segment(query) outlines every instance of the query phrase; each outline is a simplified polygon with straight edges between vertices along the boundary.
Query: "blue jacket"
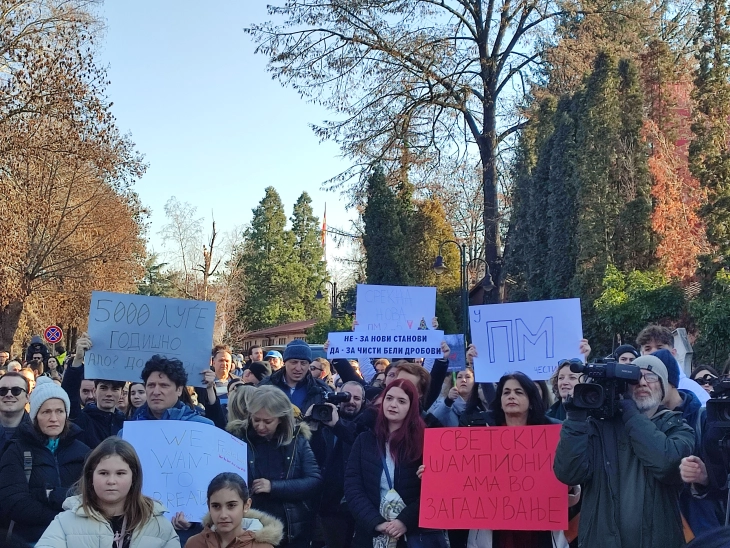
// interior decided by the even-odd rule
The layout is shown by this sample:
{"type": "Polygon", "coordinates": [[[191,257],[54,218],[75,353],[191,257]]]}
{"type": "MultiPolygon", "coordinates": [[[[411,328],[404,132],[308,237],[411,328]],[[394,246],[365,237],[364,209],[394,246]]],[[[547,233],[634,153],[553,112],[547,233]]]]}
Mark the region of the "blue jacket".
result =
{"type": "MultiPolygon", "coordinates": [[[[198,411],[192,409],[182,402],[178,401],[174,406],[165,410],[160,420],[169,420],[188,421],[214,425],[213,421],[205,417],[198,411]]],[[[130,420],[134,421],[145,420],[156,420],[149,410],[147,402],[138,409],[130,420]]]]}

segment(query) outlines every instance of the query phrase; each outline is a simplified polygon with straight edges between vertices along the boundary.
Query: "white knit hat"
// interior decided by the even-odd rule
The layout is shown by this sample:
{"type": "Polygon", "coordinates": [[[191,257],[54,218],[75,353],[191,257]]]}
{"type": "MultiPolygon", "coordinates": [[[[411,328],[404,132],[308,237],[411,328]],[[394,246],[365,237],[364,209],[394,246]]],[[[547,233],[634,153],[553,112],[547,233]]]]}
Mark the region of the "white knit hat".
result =
{"type": "Polygon", "coordinates": [[[64,402],[67,417],[70,412],[70,403],[69,398],[65,390],[54,382],[50,377],[42,376],[37,378],[37,383],[30,396],[30,419],[35,420],[37,414],[43,403],[50,399],[58,398],[64,402]]]}

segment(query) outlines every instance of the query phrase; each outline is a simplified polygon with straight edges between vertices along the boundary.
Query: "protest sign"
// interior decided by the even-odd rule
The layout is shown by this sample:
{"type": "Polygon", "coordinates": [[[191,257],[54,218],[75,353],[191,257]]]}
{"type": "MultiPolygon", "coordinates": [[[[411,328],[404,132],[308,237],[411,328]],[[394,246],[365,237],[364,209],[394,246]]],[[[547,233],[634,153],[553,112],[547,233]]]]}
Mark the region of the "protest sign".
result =
{"type": "Polygon", "coordinates": [[[356,316],[357,324],[354,331],[398,331],[427,330],[432,328],[432,320],[435,315],[436,287],[388,286],[357,284],[356,316]]]}
{"type": "Polygon", "coordinates": [[[449,365],[448,372],[463,371],[466,367],[466,349],[465,336],[462,334],[451,334],[449,335],[445,335],[444,338],[450,349],[449,360],[449,365]]]}
{"type": "Polygon", "coordinates": [[[85,356],[85,378],[127,381],[139,381],[141,372],[147,360],[155,354],[182,360],[188,375],[188,385],[202,386],[201,371],[209,366],[216,306],[214,302],[166,298],[93,291],[88,326],[88,333],[93,345],[85,356]]]}
{"type": "Polygon", "coordinates": [[[134,446],[139,456],[143,472],[143,494],[160,501],[172,515],[178,512],[184,512],[186,520],[199,523],[207,511],[207,486],[218,473],[229,472],[237,473],[248,482],[247,469],[247,446],[243,441],[212,425],[187,421],[166,420],[162,421],[134,421],[126,422],[123,429],[123,438],[134,446]]]}
{"type": "Polygon", "coordinates": [[[496,382],[507,372],[522,371],[534,380],[548,380],[562,359],[582,358],[579,350],[582,337],[582,324],[579,299],[539,301],[475,306],[469,307],[472,341],[479,355],[474,360],[476,382],[496,382]]]}
{"type": "Polygon", "coordinates": [[[426,528],[451,529],[530,530],[547,531],[568,529],[568,487],[557,480],[553,471],[554,454],[560,437],[560,425],[518,427],[454,428],[426,429],[424,445],[424,472],[422,482],[419,525],[426,528]]]}
{"type": "Polygon", "coordinates": [[[381,357],[392,358],[442,357],[441,343],[444,339],[443,331],[433,330],[405,332],[337,332],[329,333],[329,346],[326,359],[343,358],[359,360],[366,357],[377,358],[381,357]]]}

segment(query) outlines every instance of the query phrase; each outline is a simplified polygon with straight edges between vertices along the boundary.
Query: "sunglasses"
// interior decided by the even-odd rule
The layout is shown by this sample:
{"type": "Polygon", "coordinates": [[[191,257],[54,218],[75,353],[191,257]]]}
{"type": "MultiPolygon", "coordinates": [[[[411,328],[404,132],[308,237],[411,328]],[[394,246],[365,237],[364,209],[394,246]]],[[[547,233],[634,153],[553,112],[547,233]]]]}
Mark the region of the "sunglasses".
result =
{"type": "Polygon", "coordinates": [[[563,359],[558,362],[558,368],[561,368],[565,365],[577,364],[578,365],[583,365],[583,361],[579,359],[575,358],[573,359],[563,359]]]}
{"type": "Polygon", "coordinates": [[[13,396],[18,397],[21,393],[26,392],[26,390],[20,387],[10,387],[12,388],[4,387],[0,387],[0,397],[2,397],[6,396],[9,391],[13,396]]]}
{"type": "Polygon", "coordinates": [[[312,372],[319,371],[317,372],[322,372],[323,370],[323,368],[319,368],[313,365],[310,365],[309,367],[309,371],[312,372]]]}

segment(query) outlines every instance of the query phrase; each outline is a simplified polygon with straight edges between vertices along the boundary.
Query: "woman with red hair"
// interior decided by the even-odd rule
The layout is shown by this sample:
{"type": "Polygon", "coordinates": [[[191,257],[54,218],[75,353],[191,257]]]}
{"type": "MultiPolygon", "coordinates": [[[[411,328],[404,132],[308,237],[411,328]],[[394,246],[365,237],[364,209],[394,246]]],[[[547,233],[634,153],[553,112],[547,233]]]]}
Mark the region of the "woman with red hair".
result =
{"type": "Polygon", "coordinates": [[[405,379],[396,379],[387,386],[383,393],[374,431],[366,431],[357,438],[352,448],[345,475],[345,497],[357,525],[351,548],[393,548],[397,545],[433,548],[445,548],[447,544],[444,532],[437,530],[419,529],[418,522],[421,485],[417,472],[422,462],[425,424],[420,415],[419,394],[413,383],[405,379]]]}

